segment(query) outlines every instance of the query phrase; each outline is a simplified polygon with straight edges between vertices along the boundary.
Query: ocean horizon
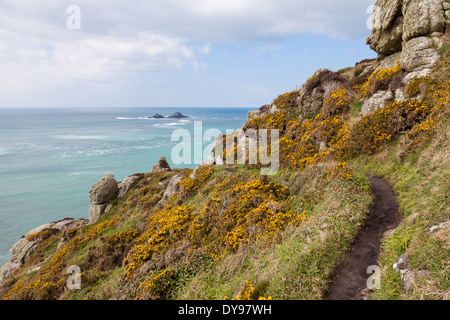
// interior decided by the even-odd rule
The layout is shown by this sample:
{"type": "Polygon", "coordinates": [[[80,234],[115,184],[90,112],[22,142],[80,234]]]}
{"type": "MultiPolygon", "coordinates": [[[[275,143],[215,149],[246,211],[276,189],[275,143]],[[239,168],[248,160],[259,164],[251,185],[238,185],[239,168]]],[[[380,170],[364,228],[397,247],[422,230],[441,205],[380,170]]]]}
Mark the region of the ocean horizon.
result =
{"type": "MultiPolygon", "coordinates": [[[[170,140],[175,129],[186,129],[193,134],[195,122],[202,124],[202,130],[215,129],[223,133],[229,130],[237,130],[247,121],[247,112],[252,108],[88,108],[40,108],[0,109],[0,202],[0,266],[10,259],[9,249],[25,233],[42,224],[69,217],[78,218],[89,218],[89,190],[93,184],[107,174],[113,174],[118,182],[130,174],[150,172],[160,157],[165,157],[173,168],[193,168],[197,166],[192,152],[192,163],[175,164],[171,160],[171,151],[179,142],[170,140]],[[176,112],[180,112],[189,118],[173,119],[156,119],[148,118],[158,113],[166,117],[176,112]]],[[[202,152],[206,151],[211,142],[203,141],[202,152]]]]}

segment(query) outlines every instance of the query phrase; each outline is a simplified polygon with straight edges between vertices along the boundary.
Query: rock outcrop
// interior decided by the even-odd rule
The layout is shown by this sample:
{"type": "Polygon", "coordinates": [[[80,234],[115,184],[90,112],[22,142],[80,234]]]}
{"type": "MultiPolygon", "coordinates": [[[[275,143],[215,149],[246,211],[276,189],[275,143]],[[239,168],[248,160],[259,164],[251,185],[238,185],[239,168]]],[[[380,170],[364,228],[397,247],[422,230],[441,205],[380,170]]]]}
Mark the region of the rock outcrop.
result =
{"type": "Polygon", "coordinates": [[[133,174],[129,176],[126,177],[123,181],[118,183],[119,190],[117,198],[122,199],[126,193],[130,190],[131,187],[144,177],[144,176],[143,172],[138,174],[133,174]]]}
{"type": "Polygon", "coordinates": [[[89,218],[91,224],[97,222],[100,218],[104,212],[109,201],[116,197],[119,192],[119,188],[118,184],[113,175],[105,175],[103,178],[94,184],[89,192],[89,197],[91,204],[89,211],[89,218]]]}
{"type": "Polygon", "coordinates": [[[400,60],[402,69],[409,73],[405,78],[406,82],[414,78],[427,75],[433,66],[439,59],[439,55],[436,49],[440,46],[439,39],[445,32],[450,31],[450,2],[445,0],[378,0],[375,5],[373,23],[371,34],[367,40],[367,44],[376,52],[379,54],[380,67],[385,67],[386,63],[383,64],[383,60],[397,54],[400,59],[390,59],[393,66],[397,60],[400,60]]]}
{"type": "Polygon", "coordinates": [[[429,74],[434,64],[440,60],[440,56],[436,50],[438,44],[437,39],[435,39],[423,36],[412,39],[405,44],[401,53],[401,63],[402,69],[408,73],[405,79],[406,82],[417,77],[425,76],[429,74]]]}
{"type": "MultiPolygon", "coordinates": [[[[50,223],[44,224],[26,233],[19,241],[14,244],[10,250],[12,256],[8,262],[0,268],[0,283],[6,280],[15,270],[24,265],[28,258],[45,238],[47,236],[62,231],[78,228],[88,223],[88,221],[83,219],[79,220],[76,220],[72,218],[65,218],[65,219],[50,223]]],[[[35,266],[35,270],[39,268],[35,266]]]]}
{"type": "Polygon", "coordinates": [[[361,110],[361,114],[365,115],[374,111],[380,108],[384,107],[388,105],[394,101],[394,97],[392,92],[388,90],[389,91],[380,91],[376,93],[371,97],[365,100],[361,110]]]}
{"type": "Polygon", "coordinates": [[[161,199],[157,204],[157,206],[162,207],[168,202],[172,199],[173,195],[177,192],[178,188],[177,184],[182,180],[181,176],[177,174],[178,175],[173,176],[170,181],[161,199]]]}
{"type": "Polygon", "coordinates": [[[89,192],[89,198],[91,203],[95,205],[99,205],[108,203],[112,198],[114,198],[119,190],[117,182],[113,175],[105,175],[104,177],[94,184],[89,192]]]}
{"type": "Polygon", "coordinates": [[[153,168],[152,172],[159,172],[172,171],[172,170],[165,157],[160,157],[157,165],[153,166],[153,168]]]}

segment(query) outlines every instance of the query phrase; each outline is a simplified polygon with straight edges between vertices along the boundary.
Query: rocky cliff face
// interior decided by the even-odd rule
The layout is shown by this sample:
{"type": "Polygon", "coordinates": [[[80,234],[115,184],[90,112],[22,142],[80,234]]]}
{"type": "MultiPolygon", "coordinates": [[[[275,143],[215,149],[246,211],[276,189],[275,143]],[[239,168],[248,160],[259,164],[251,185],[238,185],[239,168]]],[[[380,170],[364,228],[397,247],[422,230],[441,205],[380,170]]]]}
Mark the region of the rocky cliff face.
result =
{"type": "MultiPolygon", "coordinates": [[[[23,266],[28,259],[39,246],[45,240],[55,233],[69,231],[87,225],[88,221],[84,219],[76,220],[72,218],[66,218],[59,221],[44,224],[28,232],[16,243],[13,246],[10,250],[12,256],[8,262],[0,268],[0,283],[4,281],[16,270],[23,266]]],[[[39,270],[43,264],[39,264],[32,269],[27,271],[28,272],[39,270]]],[[[65,242],[64,236],[62,236],[60,244],[65,242]]]]}
{"type": "Polygon", "coordinates": [[[428,74],[433,66],[439,59],[439,55],[437,50],[441,45],[440,37],[450,30],[450,2],[442,0],[378,0],[375,6],[372,31],[370,36],[367,40],[367,44],[375,51],[379,54],[380,65],[385,67],[393,64],[397,61],[400,61],[402,69],[409,73],[405,78],[406,81],[428,74]]]}

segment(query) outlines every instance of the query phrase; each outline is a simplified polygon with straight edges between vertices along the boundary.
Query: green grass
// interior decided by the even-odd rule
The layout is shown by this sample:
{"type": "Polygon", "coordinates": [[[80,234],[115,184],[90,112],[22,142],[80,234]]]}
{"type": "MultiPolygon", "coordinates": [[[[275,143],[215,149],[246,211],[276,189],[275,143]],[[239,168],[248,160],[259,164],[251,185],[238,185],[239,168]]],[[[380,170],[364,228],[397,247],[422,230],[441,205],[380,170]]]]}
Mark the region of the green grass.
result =
{"type": "Polygon", "coordinates": [[[350,115],[353,117],[357,117],[361,115],[362,105],[363,107],[364,101],[358,101],[351,105],[350,111],[350,115]]]}

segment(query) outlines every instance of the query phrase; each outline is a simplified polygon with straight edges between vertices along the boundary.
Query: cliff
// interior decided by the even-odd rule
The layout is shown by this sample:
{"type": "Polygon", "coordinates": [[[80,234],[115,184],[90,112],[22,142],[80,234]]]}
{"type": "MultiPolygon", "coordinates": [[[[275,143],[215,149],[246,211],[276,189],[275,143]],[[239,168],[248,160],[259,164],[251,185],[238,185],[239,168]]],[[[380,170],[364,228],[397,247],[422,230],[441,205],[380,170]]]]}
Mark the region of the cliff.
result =
{"type": "Polygon", "coordinates": [[[351,67],[336,71],[322,69],[313,74],[300,89],[280,95],[270,103],[248,114],[248,120],[237,133],[227,136],[217,136],[213,154],[194,170],[171,168],[163,158],[150,172],[132,175],[120,182],[107,175],[91,187],[90,221],[69,219],[44,225],[24,236],[13,248],[11,261],[0,269],[0,297],[4,299],[256,299],[322,299],[326,297],[333,275],[367,221],[374,200],[368,176],[381,176],[391,184],[400,205],[401,222],[383,235],[378,267],[381,271],[381,287],[364,292],[367,299],[449,299],[448,266],[450,245],[449,164],[450,41],[448,25],[449,1],[379,0],[376,7],[373,30],[367,42],[379,55],[375,60],[364,60],[351,67]],[[279,170],[273,175],[260,175],[267,164],[249,162],[250,155],[260,146],[250,132],[276,131],[280,136],[270,153],[279,153],[279,170]],[[75,275],[68,271],[70,266],[77,266],[81,272],[75,275]],[[74,289],[68,282],[79,279],[80,286],[74,289]],[[237,163],[239,153],[246,155],[244,163],[237,163]],[[224,159],[235,160],[225,164],[224,159]]]}

